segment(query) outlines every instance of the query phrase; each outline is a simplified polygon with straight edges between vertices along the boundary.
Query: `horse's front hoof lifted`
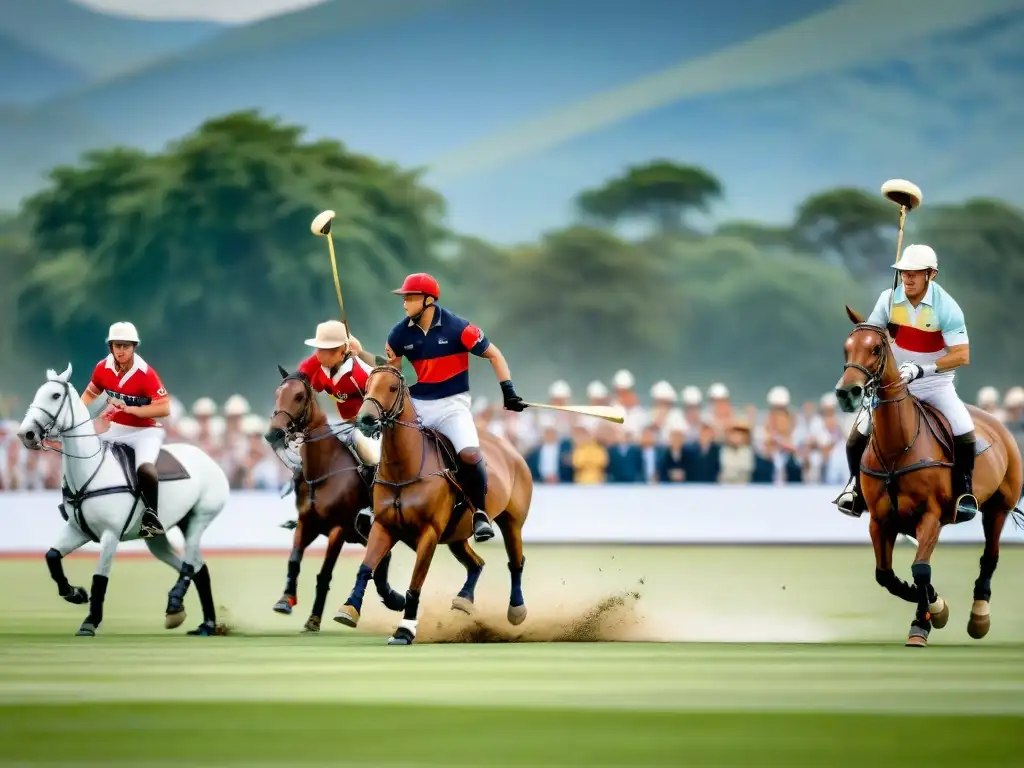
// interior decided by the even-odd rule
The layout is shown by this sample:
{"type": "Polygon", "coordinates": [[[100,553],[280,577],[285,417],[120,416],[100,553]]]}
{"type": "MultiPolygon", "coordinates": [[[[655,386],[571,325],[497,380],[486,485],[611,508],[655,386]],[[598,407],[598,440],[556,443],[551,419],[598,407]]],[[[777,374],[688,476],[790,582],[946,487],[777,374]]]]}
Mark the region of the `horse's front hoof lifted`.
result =
{"type": "Polygon", "coordinates": [[[284,615],[291,615],[293,607],[297,604],[297,600],[295,597],[286,595],[281,597],[279,601],[274,605],[273,610],[275,612],[284,615]]]}
{"type": "Polygon", "coordinates": [[[186,620],[187,616],[184,610],[182,610],[175,613],[169,613],[165,615],[165,629],[171,630],[180,627],[186,620]]]}
{"type": "Polygon", "coordinates": [[[360,617],[360,612],[353,606],[346,604],[341,607],[337,612],[334,618],[335,623],[336,622],[352,628],[357,628],[360,617]]]}
{"type": "Polygon", "coordinates": [[[514,626],[518,626],[524,622],[527,616],[527,608],[525,604],[518,606],[509,605],[507,613],[507,619],[510,624],[514,626]]]}
{"type": "Polygon", "coordinates": [[[92,637],[96,635],[96,626],[89,622],[84,622],[76,633],[76,636],[83,637],[92,637]]]}
{"type": "Polygon", "coordinates": [[[982,639],[988,634],[991,624],[988,601],[982,600],[975,600],[972,607],[967,628],[968,635],[973,639],[982,639]]]}
{"type": "Polygon", "coordinates": [[[451,610],[463,612],[468,615],[472,615],[475,611],[475,606],[472,600],[461,596],[456,596],[453,600],[451,606],[451,610]]]}
{"type": "Polygon", "coordinates": [[[928,607],[931,614],[931,621],[934,628],[941,629],[947,625],[949,618],[949,610],[948,605],[943,598],[939,597],[928,607]]]}
{"type": "Polygon", "coordinates": [[[74,587],[68,595],[63,596],[64,600],[72,604],[80,605],[88,602],[89,598],[87,591],[81,587],[74,587]]]}

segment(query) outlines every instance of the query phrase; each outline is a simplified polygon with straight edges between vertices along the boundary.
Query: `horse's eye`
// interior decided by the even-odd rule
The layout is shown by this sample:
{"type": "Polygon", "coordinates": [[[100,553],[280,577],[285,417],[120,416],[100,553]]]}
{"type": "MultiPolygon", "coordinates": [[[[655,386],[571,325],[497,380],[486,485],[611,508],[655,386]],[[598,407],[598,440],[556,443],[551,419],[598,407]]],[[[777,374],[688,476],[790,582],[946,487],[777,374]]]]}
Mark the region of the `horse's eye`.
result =
{"type": "Polygon", "coordinates": [[[296,398],[299,402],[303,401],[305,398],[305,393],[299,393],[296,398]]]}
{"type": "Polygon", "coordinates": [[[398,386],[396,385],[394,385],[390,387],[390,392],[393,393],[397,392],[398,390],[398,386]]]}
{"type": "Polygon", "coordinates": [[[60,396],[60,394],[58,393],[54,393],[51,397],[52,400],[58,400],[60,396]]]}
{"type": "Polygon", "coordinates": [[[875,356],[879,356],[881,353],[881,347],[880,345],[876,345],[872,350],[872,354],[875,356]]]}

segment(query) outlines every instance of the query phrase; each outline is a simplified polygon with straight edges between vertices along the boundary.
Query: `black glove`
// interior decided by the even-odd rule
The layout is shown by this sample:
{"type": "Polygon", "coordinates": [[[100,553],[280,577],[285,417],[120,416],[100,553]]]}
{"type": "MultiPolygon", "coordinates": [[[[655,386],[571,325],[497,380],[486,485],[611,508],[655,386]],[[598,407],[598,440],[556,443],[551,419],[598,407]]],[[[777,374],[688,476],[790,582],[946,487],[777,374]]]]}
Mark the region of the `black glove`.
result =
{"type": "Polygon", "coordinates": [[[514,412],[522,412],[527,406],[522,399],[516,394],[513,383],[510,379],[500,382],[500,386],[503,394],[503,404],[505,409],[514,412]]]}

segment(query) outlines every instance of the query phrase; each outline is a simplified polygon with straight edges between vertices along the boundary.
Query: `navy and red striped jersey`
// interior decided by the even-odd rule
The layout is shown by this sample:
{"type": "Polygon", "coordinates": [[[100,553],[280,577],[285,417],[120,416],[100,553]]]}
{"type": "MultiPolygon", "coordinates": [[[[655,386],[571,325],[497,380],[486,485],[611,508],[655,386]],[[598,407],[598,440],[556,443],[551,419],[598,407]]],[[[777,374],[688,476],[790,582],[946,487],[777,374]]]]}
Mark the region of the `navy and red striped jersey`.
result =
{"type": "Polygon", "coordinates": [[[408,359],[415,370],[417,381],[410,388],[411,396],[424,400],[435,400],[469,392],[469,355],[483,356],[490,344],[483,331],[466,320],[435,304],[434,319],[428,330],[424,331],[410,319],[403,320],[394,326],[388,336],[387,343],[391,355],[408,359]]]}

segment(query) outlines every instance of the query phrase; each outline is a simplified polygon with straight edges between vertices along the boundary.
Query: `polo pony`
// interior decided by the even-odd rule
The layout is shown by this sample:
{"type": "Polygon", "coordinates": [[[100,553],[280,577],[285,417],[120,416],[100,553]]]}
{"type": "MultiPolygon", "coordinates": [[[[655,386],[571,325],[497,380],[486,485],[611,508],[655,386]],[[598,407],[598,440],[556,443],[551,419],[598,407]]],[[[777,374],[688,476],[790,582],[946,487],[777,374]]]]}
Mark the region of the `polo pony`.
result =
{"type": "MultiPolygon", "coordinates": [[[[944,416],[912,395],[900,376],[886,328],[865,323],[863,316],[846,306],[854,328],[845,341],[845,366],[835,391],[842,411],[854,412],[863,407],[871,408],[871,437],[861,462],[861,488],[870,516],[870,534],[876,559],[876,581],[892,594],[917,606],[906,646],[926,647],[931,628],[942,629],[949,620],[949,606],[933,587],[930,560],[943,526],[956,520],[951,474],[953,450],[951,432],[944,416]],[[917,538],[918,548],[912,568],[913,585],[895,575],[892,560],[895,543],[900,533],[917,538]]],[[[1013,436],[993,415],[969,405],[977,436],[974,492],[980,505],[985,542],[967,629],[973,639],[983,638],[990,629],[991,580],[999,560],[999,542],[1006,519],[1012,512],[1018,525],[1024,523],[1024,514],[1017,507],[1022,491],[1022,457],[1013,436]]]]}
{"type": "MultiPolygon", "coordinates": [[[[438,543],[446,544],[467,571],[467,579],[452,603],[452,609],[472,614],[476,585],[485,563],[468,544],[472,533],[472,514],[466,514],[468,503],[456,480],[457,457],[451,443],[437,431],[423,427],[417,417],[403,373],[396,368],[384,364],[371,371],[356,424],[366,435],[382,434],[381,459],[374,483],[373,501],[374,517],[364,559],[349,597],[334,619],[350,627],[357,626],[367,583],[384,558],[400,540],[417,553],[406,600],[404,617],[388,643],[392,645],[411,645],[415,640],[421,591],[438,543]]],[[[532,476],[524,459],[506,439],[484,432],[479,437],[488,469],[486,512],[500,529],[508,558],[512,584],[506,620],[517,626],[525,620],[527,611],[522,592],[523,556],[522,529],[528,515],[533,489],[532,476]]]]}

